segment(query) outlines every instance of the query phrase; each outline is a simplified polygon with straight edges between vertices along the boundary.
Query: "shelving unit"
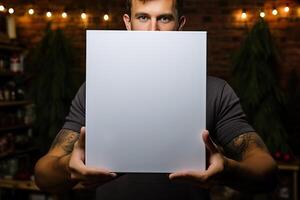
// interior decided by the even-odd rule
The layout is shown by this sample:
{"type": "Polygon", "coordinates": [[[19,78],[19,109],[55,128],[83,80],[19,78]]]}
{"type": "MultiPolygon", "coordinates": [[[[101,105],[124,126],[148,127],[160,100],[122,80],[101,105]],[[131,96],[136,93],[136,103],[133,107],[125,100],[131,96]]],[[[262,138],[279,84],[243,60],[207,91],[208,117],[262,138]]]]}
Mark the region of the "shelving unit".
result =
{"type": "Polygon", "coordinates": [[[1,194],[5,194],[7,192],[15,190],[23,190],[38,191],[37,187],[31,179],[35,157],[38,153],[38,150],[32,141],[31,131],[33,123],[29,120],[28,111],[28,107],[33,103],[27,98],[24,84],[27,80],[29,75],[21,70],[13,71],[12,62],[12,57],[21,55],[24,49],[15,43],[0,43],[0,199],[3,198],[1,194]],[[18,90],[21,91],[19,96],[18,90]]]}

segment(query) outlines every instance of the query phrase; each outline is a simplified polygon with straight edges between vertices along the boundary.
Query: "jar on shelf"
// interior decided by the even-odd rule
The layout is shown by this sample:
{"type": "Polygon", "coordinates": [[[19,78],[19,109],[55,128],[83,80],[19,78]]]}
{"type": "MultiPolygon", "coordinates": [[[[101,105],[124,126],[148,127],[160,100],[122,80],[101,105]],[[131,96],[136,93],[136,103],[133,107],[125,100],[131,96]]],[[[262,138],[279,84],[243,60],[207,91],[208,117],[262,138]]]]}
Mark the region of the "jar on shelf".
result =
{"type": "Polygon", "coordinates": [[[22,70],[20,56],[16,55],[18,54],[13,54],[10,59],[10,71],[17,73],[18,72],[22,72],[22,70]]]}
{"type": "Polygon", "coordinates": [[[14,151],[14,138],[12,134],[10,133],[0,136],[0,156],[3,156],[14,151]]]}
{"type": "Polygon", "coordinates": [[[33,123],[35,119],[34,104],[30,104],[26,106],[25,109],[24,123],[27,124],[31,124],[33,123]]]}
{"type": "Polygon", "coordinates": [[[8,57],[4,55],[0,55],[0,72],[6,72],[8,70],[9,66],[9,61],[8,57]]]}
{"type": "Polygon", "coordinates": [[[9,101],[10,99],[10,91],[8,87],[4,87],[3,90],[3,96],[5,101],[9,101]]]}
{"type": "Polygon", "coordinates": [[[25,117],[25,113],[24,109],[18,109],[15,116],[16,118],[16,124],[24,124],[25,117]]]}
{"type": "Polygon", "coordinates": [[[23,89],[22,88],[18,88],[16,92],[16,99],[19,100],[24,100],[25,98],[25,93],[23,89]]]}

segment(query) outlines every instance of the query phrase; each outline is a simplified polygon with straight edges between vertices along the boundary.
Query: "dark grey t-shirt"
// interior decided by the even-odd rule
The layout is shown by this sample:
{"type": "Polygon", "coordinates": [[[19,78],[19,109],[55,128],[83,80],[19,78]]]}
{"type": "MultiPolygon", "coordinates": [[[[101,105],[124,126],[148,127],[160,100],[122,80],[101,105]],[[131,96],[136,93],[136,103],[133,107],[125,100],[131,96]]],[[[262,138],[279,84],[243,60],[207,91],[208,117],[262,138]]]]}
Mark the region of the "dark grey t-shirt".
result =
{"type": "MultiPolygon", "coordinates": [[[[166,174],[127,174],[98,188],[97,193],[97,199],[111,200],[122,199],[154,199],[158,200],[167,199],[207,199],[208,195],[206,191],[193,188],[191,186],[170,182],[166,174]]],[[[243,112],[238,98],[230,86],[223,80],[212,77],[207,77],[207,86],[206,125],[209,132],[215,143],[222,146],[226,145],[234,138],[244,133],[254,131],[252,127],[247,123],[245,114],[243,112]]],[[[76,132],[80,132],[80,128],[85,125],[85,84],[83,84],[76,95],[72,102],[69,113],[64,124],[63,128],[72,130],[76,132]]]]}

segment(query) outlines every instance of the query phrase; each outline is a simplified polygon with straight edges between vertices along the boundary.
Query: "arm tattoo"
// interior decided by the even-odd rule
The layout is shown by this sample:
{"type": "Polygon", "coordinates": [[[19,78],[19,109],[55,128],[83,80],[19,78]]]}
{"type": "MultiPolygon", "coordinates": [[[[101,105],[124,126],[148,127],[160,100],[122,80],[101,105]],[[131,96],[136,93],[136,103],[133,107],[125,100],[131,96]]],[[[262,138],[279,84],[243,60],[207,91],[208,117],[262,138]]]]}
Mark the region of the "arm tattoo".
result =
{"type": "Polygon", "coordinates": [[[238,161],[239,161],[243,160],[246,154],[250,148],[258,148],[263,150],[264,151],[268,152],[267,148],[262,140],[256,133],[252,132],[248,133],[246,133],[239,136],[235,138],[224,147],[225,154],[229,157],[238,161]]]}
{"type": "Polygon", "coordinates": [[[73,131],[65,129],[61,129],[61,130],[57,135],[52,144],[50,150],[56,147],[59,147],[63,149],[66,153],[66,154],[70,154],[72,152],[74,144],[78,139],[79,138],[79,134],[73,131]]]}

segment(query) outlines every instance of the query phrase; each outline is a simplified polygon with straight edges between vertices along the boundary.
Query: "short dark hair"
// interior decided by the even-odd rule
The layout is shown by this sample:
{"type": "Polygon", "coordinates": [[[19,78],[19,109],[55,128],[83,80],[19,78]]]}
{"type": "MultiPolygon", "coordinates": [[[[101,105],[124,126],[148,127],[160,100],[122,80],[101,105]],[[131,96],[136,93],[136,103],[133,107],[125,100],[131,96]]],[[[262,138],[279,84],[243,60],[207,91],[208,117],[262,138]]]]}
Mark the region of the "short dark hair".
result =
{"type": "MultiPolygon", "coordinates": [[[[178,17],[181,17],[183,14],[183,0],[176,0],[176,6],[175,4],[178,13],[178,17]]],[[[131,13],[132,0],[126,0],[126,9],[128,13],[128,14],[132,14],[131,13]]],[[[143,3],[144,3],[148,1],[152,1],[150,0],[140,0],[138,1],[143,1],[143,3]]]]}

